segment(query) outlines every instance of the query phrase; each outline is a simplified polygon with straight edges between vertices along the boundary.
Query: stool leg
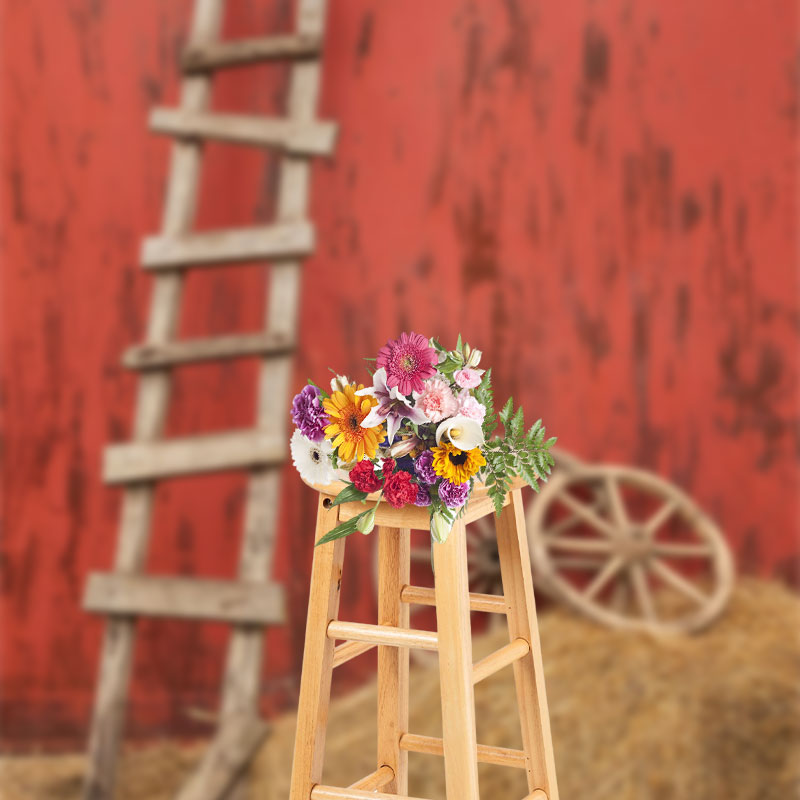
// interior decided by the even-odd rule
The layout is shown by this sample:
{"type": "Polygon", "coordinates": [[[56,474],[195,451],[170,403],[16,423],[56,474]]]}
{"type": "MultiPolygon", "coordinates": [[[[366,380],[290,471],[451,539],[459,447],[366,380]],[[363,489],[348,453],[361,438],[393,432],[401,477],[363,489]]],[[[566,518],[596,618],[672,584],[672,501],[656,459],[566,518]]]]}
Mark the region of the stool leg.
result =
{"type": "MultiPolygon", "coordinates": [[[[379,646],[377,667],[378,717],[377,767],[390,766],[396,777],[382,791],[388,793],[408,795],[408,753],[399,749],[400,736],[408,732],[408,699],[409,649],[391,646],[379,646]]],[[[410,582],[410,529],[379,527],[378,532],[378,585],[378,624],[404,628],[409,628],[409,605],[400,601],[401,589],[410,582]]]]}
{"type": "MultiPolygon", "coordinates": [[[[345,540],[342,538],[318,547],[314,551],[301,682],[300,686],[298,716],[289,800],[309,800],[313,786],[321,781],[333,665],[334,641],[327,637],[327,625],[337,617],[345,540]]],[[[324,508],[324,498],[320,495],[315,541],[338,524],[338,507],[324,508]]]]}
{"type": "Polygon", "coordinates": [[[479,800],[475,711],[472,675],[472,649],[465,526],[462,521],[457,520],[446,542],[433,544],[435,579],[435,594],[438,635],[446,789],[447,800],[479,800]]]}
{"type": "Polygon", "coordinates": [[[512,492],[511,503],[505,507],[497,521],[496,530],[503,587],[508,609],[508,625],[511,639],[522,638],[530,643],[530,653],[514,663],[513,667],[521,722],[523,745],[527,758],[527,774],[529,790],[543,789],[548,800],[558,800],[558,793],[538,627],[528,546],[526,537],[524,513],[520,489],[512,492]]]}

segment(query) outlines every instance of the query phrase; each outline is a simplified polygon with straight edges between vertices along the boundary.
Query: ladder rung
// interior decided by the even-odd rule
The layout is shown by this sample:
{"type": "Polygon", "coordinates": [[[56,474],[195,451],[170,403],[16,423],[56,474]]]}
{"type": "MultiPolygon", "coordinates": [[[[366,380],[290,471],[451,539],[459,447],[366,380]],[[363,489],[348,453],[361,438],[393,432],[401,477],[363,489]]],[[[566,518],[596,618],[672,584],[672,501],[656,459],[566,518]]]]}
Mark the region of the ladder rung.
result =
{"type": "Polygon", "coordinates": [[[377,770],[354,783],[348,788],[353,789],[371,791],[376,791],[383,788],[395,778],[395,772],[389,765],[381,765],[377,770]]]}
{"type": "Polygon", "coordinates": [[[541,789],[536,789],[522,800],[548,800],[548,797],[545,791],[541,789]]]}
{"type": "Polygon", "coordinates": [[[113,445],[106,448],[104,462],[104,479],[111,484],[128,483],[153,480],[184,475],[268,466],[282,463],[286,456],[286,446],[283,438],[258,430],[246,430],[226,433],[148,442],[135,442],[113,445]]]}
{"type": "Polygon", "coordinates": [[[510,643],[474,664],[473,669],[473,683],[477,683],[525,656],[530,652],[530,645],[525,639],[517,638],[510,643]]]}
{"type": "Polygon", "coordinates": [[[311,800],[424,800],[421,798],[412,797],[405,795],[390,794],[350,788],[341,788],[317,784],[311,789],[311,800]]]}
{"type": "Polygon", "coordinates": [[[327,636],[332,639],[363,642],[378,645],[385,645],[421,649],[434,651],[438,650],[438,637],[436,633],[428,631],[400,628],[388,626],[339,621],[335,620],[329,623],[327,630],[327,636]]]}
{"type": "Polygon", "coordinates": [[[201,71],[248,64],[260,61],[288,58],[306,58],[315,56],[321,51],[322,36],[298,35],[292,34],[219,42],[188,47],[182,57],[182,69],[188,72],[201,71]]]}
{"type": "Polygon", "coordinates": [[[333,152],[337,131],[336,123],[329,122],[299,122],[291,119],[271,118],[220,112],[189,112],[178,109],[154,108],[150,117],[150,129],[156,132],[180,137],[203,138],[264,147],[279,147],[296,156],[328,155],[333,152]]]}
{"type": "Polygon", "coordinates": [[[130,348],[123,357],[123,365],[132,369],[151,369],[210,360],[225,359],[264,355],[277,355],[290,353],[294,349],[293,344],[284,336],[266,333],[242,334],[171,342],[157,345],[145,344],[130,348]]]}
{"type": "Polygon", "coordinates": [[[144,240],[141,258],[143,267],[150,269],[167,269],[269,259],[287,258],[309,254],[313,248],[314,239],[313,228],[307,221],[244,228],[226,229],[177,237],[165,236],[148,237],[144,240]]]}
{"type": "MultiPolygon", "coordinates": [[[[479,762],[525,769],[526,765],[525,753],[519,750],[487,745],[477,744],[477,758],[479,762]]],[[[444,756],[443,740],[440,738],[407,733],[401,736],[399,746],[403,750],[412,752],[444,756]]]]}
{"type": "MultiPolygon", "coordinates": [[[[504,597],[495,595],[476,593],[470,593],[470,609],[475,611],[506,614],[507,609],[504,597]]],[[[431,588],[406,585],[401,591],[401,601],[406,603],[431,606],[435,606],[435,591],[431,588]]]]}
{"type": "Polygon", "coordinates": [[[103,614],[213,620],[233,623],[267,625],[284,622],[284,597],[282,587],[275,584],[238,581],[229,581],[179,577],[168,577],[115,573],[92,573],[89,577],[84,595],[83,608],[89,611],[103,614]]]}
{"type": "Polygon", "coordinates": [[[335,668],[373,649],[376,645],[372,643],[353,641],[349,641],[334,647],[333,667],[335,668]]]}

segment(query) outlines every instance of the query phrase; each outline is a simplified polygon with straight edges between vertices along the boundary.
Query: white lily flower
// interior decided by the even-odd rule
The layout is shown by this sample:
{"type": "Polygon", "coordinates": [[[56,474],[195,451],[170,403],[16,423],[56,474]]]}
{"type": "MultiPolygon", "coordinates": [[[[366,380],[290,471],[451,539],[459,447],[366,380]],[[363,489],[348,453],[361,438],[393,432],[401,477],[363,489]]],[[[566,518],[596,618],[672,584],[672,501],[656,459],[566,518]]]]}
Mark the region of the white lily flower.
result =
{"type": "Polygon", "coordinates": [[[436,431],[436,442],[438,446],[444,437],[457,448],[463,451],[471,450],[484,444],[484,439],[482,427],[477,421],[461,415],[457,415],[440,423],[436,431]]]}
{"type": "Polygon", "coordinates": [[[400,393],[398,387],[388,387],[386,369],[382,367],[373,374],[373,386],[359,390],[355,394],[359,396],[371,396],[376,398],[378,402],[361,423],[362,427],[368,428],[378,426],[385,421],[387,425],[387,435],[390,446],[403,420],[408,418],[412,423],[421,424],[428,422],[425,414],[419,409],[412,406],[409,399],[400,393]]]}

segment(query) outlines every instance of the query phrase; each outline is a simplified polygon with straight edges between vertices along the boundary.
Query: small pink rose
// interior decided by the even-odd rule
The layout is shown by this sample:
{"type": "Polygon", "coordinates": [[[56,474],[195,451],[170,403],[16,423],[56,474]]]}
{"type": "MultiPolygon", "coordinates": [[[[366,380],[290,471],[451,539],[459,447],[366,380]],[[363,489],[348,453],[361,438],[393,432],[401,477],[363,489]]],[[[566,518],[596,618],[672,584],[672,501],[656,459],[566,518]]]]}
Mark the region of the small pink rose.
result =
{"type": "Polygon", "coordinates": [[[478,387],[481,382],[481,376],[484,370],[477,370],[470,368],[465,368],[455,372],[454,377],[456,384],[463,389],[470,389],[478,387]]]}

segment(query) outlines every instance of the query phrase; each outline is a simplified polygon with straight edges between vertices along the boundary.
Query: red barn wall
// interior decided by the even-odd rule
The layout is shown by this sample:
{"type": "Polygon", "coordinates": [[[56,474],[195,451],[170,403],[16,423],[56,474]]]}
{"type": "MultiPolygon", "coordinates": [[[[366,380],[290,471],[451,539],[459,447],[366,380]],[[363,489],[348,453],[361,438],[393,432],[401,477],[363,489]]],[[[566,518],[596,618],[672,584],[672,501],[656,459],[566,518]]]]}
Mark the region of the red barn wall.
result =
{"type": "MultiPolygon", "coordinates": [[[[312,209],[320,246],[305,266],[297,381],[324,379],[328,365],[353,375],[387,338],[408,328],[450,339],[462,332],[494,367],[499,397],[512,393],[575,453],[592,461],[624,461],[649,467],[689,490],[725,529],[742,571],[791,579],[798,557],[796,178],[794,147],[797,130],[795,7],[789,0],[704,0],[579,2],[331,0],[321,114],[342,124],[336,156],[314,166],[312,209]]],[[[102,626],[78,607],[87,572],[111,565],[121,496],[99,480],[102,447],[129,437],[136,380],[120,368],[121,352],[142,339],[151,281],[137,266],[139,239],[159,226],[169,144],[145,131],[148,109],[177,99],[176,59],[188,28],[189,0],[7,2],[2,13],[2,385],[4,436],[0,691],[5,746],[78,744],[86,731],[102,626]]],[[[223,627],[167,622],[141,623],[129,733],[186,730],[186,707],[213,707],[227,633],[223,627]]],[[[166,483],[160,490],[149,567],[154,572],[230,576],[236,565],[243,483],[236,475],[166,483]]],[[[288,469],[275,572],[290,596],[289,625],[269,632],[263,708],[266,714],[293,702],[302,645],[313,520],[313,499],[288,469]]],[[[253,414],[254,364],[189,367],[176,375],[168,432],[172,435],[247,426],[253,414]]],[[[208,228],[270,219],[275,178],[274,159],[231,146],[211,146],[197,225],[208,228]]],[[[262,268],[246,266],[200,271],[187,280],[183,335],[257,329],[264,306],[262,268]]],[[[268,112],[281,109],[285,70],[273,65],[226,74],[214,94],[217,109],[268,112]]],[[[232,37],[290,28],[291,1],[231,0],[224,32],[232,37]]],[[[350,580],[343,600],[349,614],[367,618],[373,609],[367,581],[350,580]]],[[[351,546],[349,575],[370,570],[369,539],[351,546]]]]}

